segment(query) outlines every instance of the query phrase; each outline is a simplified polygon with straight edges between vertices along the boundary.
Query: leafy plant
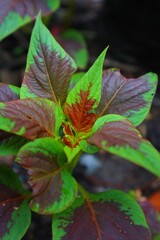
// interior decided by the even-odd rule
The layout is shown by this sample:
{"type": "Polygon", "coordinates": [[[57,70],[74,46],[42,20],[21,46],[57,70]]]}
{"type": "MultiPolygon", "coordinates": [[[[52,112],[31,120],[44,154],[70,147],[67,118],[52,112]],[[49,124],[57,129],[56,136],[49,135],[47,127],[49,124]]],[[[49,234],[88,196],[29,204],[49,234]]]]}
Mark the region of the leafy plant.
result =
{"type": "Polygon", "coordinates": [[[35,18],[39,11],[40,9],[44,15],[56,10],[59,6],[60,2],[59,0],[53,0],[55,1],[49,0],[40,0],[42,1],[34,0],[35,1],[29,0],[27,1],[23,0],[19,1],[15,0],[1,0],[0,3],[0,40],[4,39],[8,35],[13,32],[20,27],[31,21],[31,20],[35,18]]]}
{"type": "Polygon", "coordinates": [[[16,155],[15,162],[27,170],[31,192],[26,191],[23,187],[16,174],[7,166],[0,165],[0,188],[1,192],[0,211],[1,216],[0,235],[1,240],[12,239],[21,239],[30,224],[31,210],[40,214],[53,214],[53,220],[52,224],[53,238],[57,240],[62,239],[78,240],[83,239],[97,239],[102,240],[106,239],[151,240],[151,235],[143,211],[136,201],[128,195],[118,190],[110,190],[102,193],[92,194],[87,192],[74,178],[72,174],[82,152],[93,153],[102,149],[131,161],[145,168],[157,176],[160,176],[160,155],[150,142],[144,139],[136,128],[144,119],[149,111],[156,88],[157,76],[151,72],[135,79],[125,79],[117,69],[110,69],[102,72],[104,59],[107,49],[103,51],[87,73],[75,74],[76,66],[74,61],[61,47],[43,24],[39,13],[32,34],[24,77],[21,88],[4,84],[0,84],[0,136],[0,155],[16,155]]]}

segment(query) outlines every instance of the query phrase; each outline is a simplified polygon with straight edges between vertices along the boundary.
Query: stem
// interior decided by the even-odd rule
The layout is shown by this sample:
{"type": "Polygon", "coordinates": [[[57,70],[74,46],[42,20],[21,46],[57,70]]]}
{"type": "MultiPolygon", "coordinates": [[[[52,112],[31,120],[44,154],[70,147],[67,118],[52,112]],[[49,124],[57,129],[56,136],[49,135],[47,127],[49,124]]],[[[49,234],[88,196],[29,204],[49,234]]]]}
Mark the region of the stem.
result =
{"type": "Polygon", "coordinates": [[[71,173],[72,173],[77,164],[82,153],[82,151],[81,149],[69,164],[69,169],[71,173]]]}

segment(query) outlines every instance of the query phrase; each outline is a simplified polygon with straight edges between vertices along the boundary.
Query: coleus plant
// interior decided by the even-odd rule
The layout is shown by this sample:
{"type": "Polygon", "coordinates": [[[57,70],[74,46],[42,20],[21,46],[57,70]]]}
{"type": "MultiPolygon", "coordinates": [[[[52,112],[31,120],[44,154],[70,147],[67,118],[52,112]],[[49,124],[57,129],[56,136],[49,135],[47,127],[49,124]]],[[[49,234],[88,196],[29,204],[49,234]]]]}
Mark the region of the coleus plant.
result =
{"type": "Polygon", "coordinates": [[[143,167],[160,177],[160,155],[150,142],[144,139],[136,128],[144,119],[149,111],[156,88],[157,76],[151,72],[135,79],[127,79],[121,75],[120,71],[116,69],[109,69],[102,72],[106,48],[86,73],[75,73],[76,65],[72,58],[64,51],[41,21],[41,17],[39,13],[32,34],[23,82],[21,88],[1,83],[0,89],[0,156],[15,155],[15,163],[26,169],[29,179],[30,190],[24,188],[16,173],[6,165],[0,164],[0,221],[0,236],[1,240],[16,239],[21,239],[30,225],[31,210],[40,214],[53,215],[52,227],[53,239],[78,240],[82,239],[117,240],[121,239],[132,240],[151,240],[151,235],[143,211],[136,201],[128,195],[118,190],[110,190],[95,194],[88,193],[75,179],[72,174],[82,152],[94,153],[101,149],[108,151],[143,167]]]}

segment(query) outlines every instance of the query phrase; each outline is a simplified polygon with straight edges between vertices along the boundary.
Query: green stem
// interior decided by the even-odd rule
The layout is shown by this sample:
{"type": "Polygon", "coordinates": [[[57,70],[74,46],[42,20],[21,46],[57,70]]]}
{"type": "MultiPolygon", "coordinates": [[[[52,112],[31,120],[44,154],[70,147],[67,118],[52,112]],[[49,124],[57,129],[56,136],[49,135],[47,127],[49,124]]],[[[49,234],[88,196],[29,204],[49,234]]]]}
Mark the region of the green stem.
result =
{"type": "Polygon", "coordinates": [[[72,173],[77,164],[82,153],[82,150],[80,150],[74,158],[69,164],[69,169],[71,173],[72,173]]]}
{"type": "Polygon", "coordinates": [[[79,191],[83,197],[85,199],[89,199],[89,194],[79,183],[78,186],[79,191]]]}

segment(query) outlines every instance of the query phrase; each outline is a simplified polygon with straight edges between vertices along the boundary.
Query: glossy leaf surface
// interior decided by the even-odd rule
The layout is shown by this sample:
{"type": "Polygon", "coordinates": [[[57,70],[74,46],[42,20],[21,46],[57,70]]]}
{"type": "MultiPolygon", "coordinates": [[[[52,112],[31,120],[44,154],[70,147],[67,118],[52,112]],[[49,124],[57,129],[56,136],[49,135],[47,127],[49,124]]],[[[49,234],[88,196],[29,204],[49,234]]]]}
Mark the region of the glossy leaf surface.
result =
{"type": "Polygon", "coordinates": [[[136,126],[137,126],[144,120],[148,113],[155,93],[157,84],[157,75],[152,73],[146,74],[138,78],[132,78],[128,79],[122,76],[119,70],[113,69],[108,69],[110,70],[105,70],[103,74],[103,78],[102,95],[100,103],[97,109],[97,111],[100,116],[108,114],[117,114],[122,115],[126,117],[136,126]]]}
{"type": "Polygon", "coordinates": [[[29,177],[29,183],[33,191],[33,198],[30,203],[32,210],[41,214],[50,214],[62,211],[72,204],[76,195],[77,191],[77,185],[74,179],[64,166],[66,157],[63,152],[63,147],[60,143],[55,140],[51,138],[45,138],[41,139],[38,139],[32,142],[28,143],[21,148],[17,156],[16,161],[26,169],[27,169],[29,177]]]}
{"type": "Polygon", "coordinates": [[[27,0],[29,1],[21,0],[1,0],[0,3],[0,40],[1,40],[20,27],[31,21],[31,20],[35,18],[39,11],[41,10],[44,15],[48,14],[48,13],[57,9],[59,5],[60,1],[58,0],[53,0],[55,1],[49,0],[40,0],[42,1],[34,0],[27,0]]]}
{"type": "Polygon", "coordinates": [[[132,198],[125,194],[119,191],[113,190],[102,193],[90,195],[90,199],[85,200],[81,197],[77,198],[70,208],[61,213],[54,215],[52,224],[53,238],[51,239],[62,240],[82,240],[91,240],[95,239],[104,240],[108,240],[110,239],[117,240],[121,239],[126,240],[151,240],[151,236],[143,213],[139,205],[132,198]]]}
{"type": "Polygon", "coordinates": [[[93,134],[88,140],[88,142],[97,146],[102,149],[126,159],[131,161],[145,168],[156,175],[160,177],[160,155],[157,150],[153,147],[151,143],[144,139],[142,137],[138,131],[130,121],[124,117],[114,114],[110,114],[98,119],[93,127],[92,132],[93,130],[93,134]]]}
{"type": "Polygon", "coordinates": [[[1,190],[0,199],[0,223],[1,221],[0,228],[0,238],[1,240],[5,240],[14,239],[21,240],[26,231],[29,226],[31,219],[31,215],[29,207],[24,195],[22,194],[23,190],[22,186],[19,180],[14,172],[6,166],[0,165],[0,192],[1,190]]]}
{"type": "Polygon", "coordinates": [[[74,72],[76,70],[76,66],[74,62],[70,56],[64,51],[56,41],[48,30],[41,21],[40,14],[37,18],[35,26],[33,30],[27,60],[27,64],[23,81],[21,89],[21,95],[20,93],[21,98],[36,97],[48,98],[48,99],[52,100],[57,103],[61,101],[62,105],[65,101],[71,76],[74,72]]]}
{"type": "Polygon", "coordinates": [[[27,99],[23,100],[19,100],[3,103],[0,104],[0,129],[11,133],[22,136],[28,139],[34,139],[40,137],[54,136],[56,131],[56,122],[55,118],[56,112],[56,108],[57,108],[53,102],[48,100],[49,99],[27,99]]]}
{"type": "Polygon", "coordinates": [[[67,98],[64,110],[65,114],[67,115],[71,122],[76,132],[89,132],[94,123],[96,119],[96,115],[92,110],[97,107],[98,104],[100,100],[101,89],[102,77],[102,71],[103,63],[106,52],[106,50],[105,49],[93,65],[88,71],[80,80],[76,85],[70,92],[67,98]]]}

